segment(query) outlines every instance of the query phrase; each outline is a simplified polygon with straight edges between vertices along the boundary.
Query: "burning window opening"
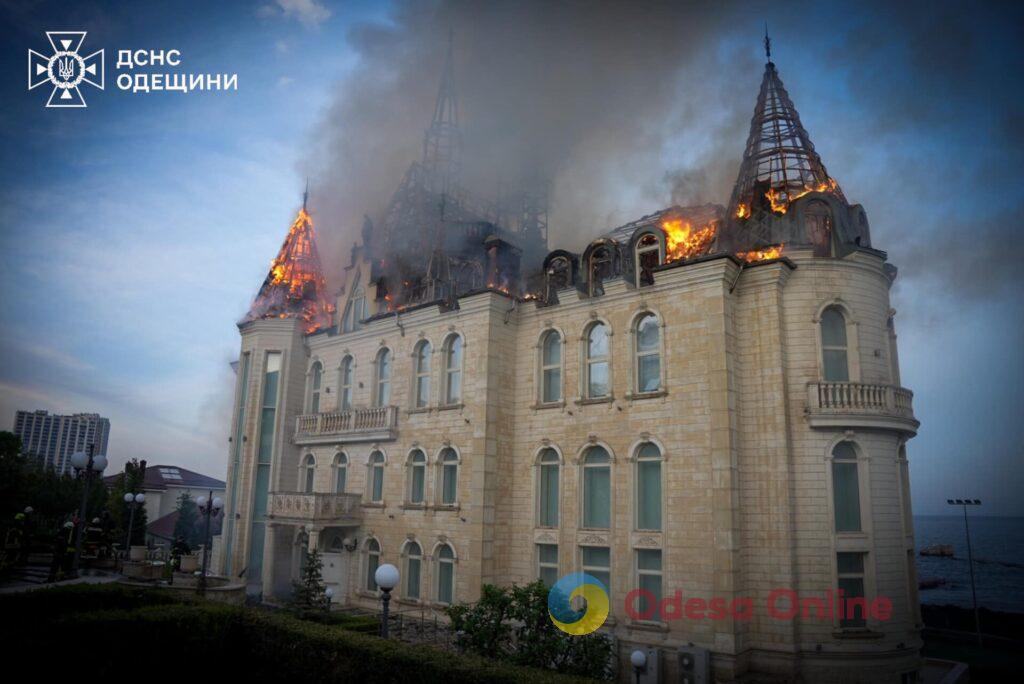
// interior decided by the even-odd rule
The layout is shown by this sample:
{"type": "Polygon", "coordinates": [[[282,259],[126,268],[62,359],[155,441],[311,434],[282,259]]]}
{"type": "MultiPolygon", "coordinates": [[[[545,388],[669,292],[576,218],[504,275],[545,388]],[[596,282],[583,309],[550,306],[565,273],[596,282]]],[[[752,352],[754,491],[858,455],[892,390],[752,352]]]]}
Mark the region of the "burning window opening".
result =
{"type": "Polygon", "coordinates": [[[783,244],[769,246],[761,249],[737,252],[736,257],[747,263],[777,259],[781,258],[785,244],[783,244]]]}
{"type": "Polygon", "coordinates": [[[674,218],[663,221],[661,226],[666,236],[666,262],[690,259],[705,255],[709,253],[718,230],[718,222],[711,222],[695,230],[691,222],[682,219],[674,218]]]}

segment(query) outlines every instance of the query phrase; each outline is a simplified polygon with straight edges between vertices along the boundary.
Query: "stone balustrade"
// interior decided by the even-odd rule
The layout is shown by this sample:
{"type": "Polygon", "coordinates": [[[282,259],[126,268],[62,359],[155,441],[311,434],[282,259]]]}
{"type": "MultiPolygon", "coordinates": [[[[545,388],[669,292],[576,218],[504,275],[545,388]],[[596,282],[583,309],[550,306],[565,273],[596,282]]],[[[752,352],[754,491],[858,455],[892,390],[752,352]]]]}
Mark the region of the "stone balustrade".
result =
{"type": "Polygon", "coordinates": [[[356,408],[345,411],[339,411],[300,415],[296,417],[295,444],[310,444],[334,442],[383,441],[393,440],[397,437],[398,406],[384,406],[382,407],[356,408]]]}
{"type": "Polygon", "coordinates": [[[305,523],[320,525],[358,524],[362,518],[361,495],[351,493],[329,493],[271,492],[268,504],[268,517],[273,520],[284,522],[305,523]]]}
{"type": "Polygon", "coordinates": [[[849,382],[812,382],[807,384],[807,415],[813,427],[900,427],[914,434],[919,424],[914,417],[912,405],[913,393],[908,389],[888,384],[849,382]]]}

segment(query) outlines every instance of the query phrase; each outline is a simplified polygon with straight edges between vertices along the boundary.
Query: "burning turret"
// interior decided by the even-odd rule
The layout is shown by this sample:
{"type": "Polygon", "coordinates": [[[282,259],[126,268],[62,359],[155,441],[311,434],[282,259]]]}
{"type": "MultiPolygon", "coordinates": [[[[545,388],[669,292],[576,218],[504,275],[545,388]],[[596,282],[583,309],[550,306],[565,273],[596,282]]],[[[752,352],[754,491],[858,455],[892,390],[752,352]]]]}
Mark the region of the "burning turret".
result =
{"type": "Polygon", "coordinates": [[[277,318],[298,318],[305,322],[305,332],[310,333],[331,325],[334,308],[326,296],[326,284],[316,246],[313,223],[306,207],[307,193],[304,197],[303,205],[291,226],[279,252],[271,263],[270,269],[248,313],[240,324],[260,319],[277,318]]]}

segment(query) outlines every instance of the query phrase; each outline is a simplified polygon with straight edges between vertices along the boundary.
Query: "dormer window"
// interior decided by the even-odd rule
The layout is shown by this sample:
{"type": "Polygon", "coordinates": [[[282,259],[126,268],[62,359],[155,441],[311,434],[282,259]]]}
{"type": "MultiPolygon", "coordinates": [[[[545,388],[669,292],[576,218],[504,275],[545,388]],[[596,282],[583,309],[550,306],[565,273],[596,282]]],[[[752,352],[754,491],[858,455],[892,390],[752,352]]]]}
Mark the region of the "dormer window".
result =
{"type": "Polygon", "coordinates": [[[595,248],[590,255],[588,273],[588,289],[591,296],[601,295],[604,294],[603,281],[612,275],[612,262],[610,250],[606,246],[595,248]]]}
{"type": "Polygon", "coordinates": [[[635,269],[637,286],[653,284],[653,269],[662,263],[662,253],[661,242],[655,234],[647,233],[640,237],[636,245],[636,258],[635,269]]]}

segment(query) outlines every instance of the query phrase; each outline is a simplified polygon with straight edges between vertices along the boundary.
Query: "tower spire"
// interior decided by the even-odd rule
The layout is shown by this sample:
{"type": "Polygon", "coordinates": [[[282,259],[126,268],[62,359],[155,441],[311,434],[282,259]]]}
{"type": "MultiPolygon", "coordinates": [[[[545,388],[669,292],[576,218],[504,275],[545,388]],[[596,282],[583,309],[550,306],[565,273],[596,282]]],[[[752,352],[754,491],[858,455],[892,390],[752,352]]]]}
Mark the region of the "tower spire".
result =
{"type": "Polygon", "coordinates": [[[305,189],[303,195],[303,202],[302,209],[305,213],[307,210],[307,206],[309,191],[309,180],[307,175],[305,183],[305,189]]]}
{"type": "Polygon", "coordinates": [[[766,59],[767,63],[771,64],[771,40],[768,33],[768,25],[766,20],[765,23],[765,30],[764,43],[766,55],[766,59]]]}
{"type": "Polygon", "coordinates": [[[449,29],[446,56],[438,91],[432,121],[424,136],[423,165],[427,173],[429,188],[436,192],[446,192],[452,184],[457,182],[460,165],[461,136],[458,125],[458,103],[454,80],[453,49],[453,31],[449,29]]]}
{"type": "Polygon", "coordinates": [[[730,202],[730,215],[741,218],[749,216],[752,208],[766,199],[774,210],[784,212],[789,202],[801,195],[814,190],[831,192],[845,201],[841,190],[829,175],[800,120],[799,115],[778,74],[775,64],[771,61],[770,40],[766,30],[764,41],[767,61],[739,173],[730,202]]]}

